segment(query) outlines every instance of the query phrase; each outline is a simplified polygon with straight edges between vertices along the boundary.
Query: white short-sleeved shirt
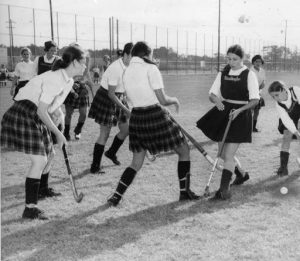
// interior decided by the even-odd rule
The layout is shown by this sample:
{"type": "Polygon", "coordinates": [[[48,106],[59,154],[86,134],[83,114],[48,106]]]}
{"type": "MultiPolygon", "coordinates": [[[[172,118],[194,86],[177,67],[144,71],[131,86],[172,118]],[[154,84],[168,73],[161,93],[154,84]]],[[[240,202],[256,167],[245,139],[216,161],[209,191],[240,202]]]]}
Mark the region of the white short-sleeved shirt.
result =
{"type": "MultiPolygon", "coordinates": [[[[276,102],[276,108],[279,114],[279,116],[282,121],[282,122],[287,129],[292,133],[295,133],[297,130],[297,125],[296,127],[293,121],[288,114],[288,112],[276,102]]],[[[287,90],[288,96],[288,97],[286,101],[279,102],[284,105],[289,109],[291,107],[292,103],[292,99],[291,94],[289,90],[287,90]]],[[[296,86],[293,86],[293,89],[298,102],[300,105],[300,87],[296,86]]]]}
{"type": "Polygon", "coordinates": [[[119,58],[119,59],[113,62],[106,70],[102,76],[101,82],[100,84],[104,89],[108,90],[108,86],[116,86],[116,88],[115,92],[123,93],[124,92],[124,88],[122,79],[124,71],[125,71],[126,67],[123,62],[122,58],[119,58]]]}
{"type": "MultiPolygon", "coordinates": [[[[249,100],[254,99],[260,99],[259,92],[259,87],[257,78],[253,71],[249,70],[248,78],[247,79],[247,83],[249,94],[249,100]]],[[[221,89],[221,77],[222,73],[220,72],[219,72],[210,90],[209,89],[209,94],[214,94],[218,97],[222,99],[221,92],[220,87],[221,89]]],[[[229,74],[231,76],[237,76],[241,74],[244,70],[248,69],[244,64],[243,67],[241,69],[235,70],[230,69],[229,74]]]]}
{"type": "Polygon", "coordinates": [[[250,69],[250,70],[254,72],[258,80],[259,87],[265,80],[266,78],[265,70],[262,68],[261,67],[259,71],[258,71],[253,67],[255,66],[251,66],[250,69]]]}
{"type": "Polygon", "coordinates": [[[164,88],[162,77],[160,72],[156,65],[147,63],[142,59],[138,57],[133,57],[131,60],[129,65],[124,74],[123,80],[125,89],[129,102],[132,107],[145,107],[159,103],[154,91],[155,90],[164,88]]]}
{"type": "Polygon", "coordinates": [[[18,93],[14,99],[17,101],[24,100],[30,100],[38,106],[40,101],[50,105],[48,110],[50,114],[51,113],[61,106],[72,88],[74,81],[73,79],[69,77],[64,69],[60,69],[56,71],[48,71],[31,79],[24,87],[20,89],[18,93]]]}
{"type": "Polygon", "coordinates": [[[17,63],[14,74],[18,77],[19,77],[19,81],[28,81],[34,77],[37,74],[35,69],[35,65],[32,61],[26,62],[22,61],[22,62],[17,63]]]}

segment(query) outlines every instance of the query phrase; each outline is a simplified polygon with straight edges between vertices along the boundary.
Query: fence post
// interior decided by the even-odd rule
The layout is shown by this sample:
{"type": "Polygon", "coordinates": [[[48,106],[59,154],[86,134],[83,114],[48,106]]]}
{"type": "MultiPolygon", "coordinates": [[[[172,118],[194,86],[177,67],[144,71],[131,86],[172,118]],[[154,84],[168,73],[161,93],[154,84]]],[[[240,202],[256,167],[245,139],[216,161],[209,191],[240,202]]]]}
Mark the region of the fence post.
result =
{"type": "Polygon", "coordinates": [[[32,11],[33,9],[33,25],[34,39],[34,54],[36,57],[36,34],[35,19],[35,10],[33,7],[32,11]]]}
{"type": "Polygon", "coordinates": [[[75,14],[75,40],[77,43],[77,14],[75,14]]]}
{"type": "Polygon", "coordinates": [[[59,47],[59,27],[58,16],[58,12],[56,12],[56,16],[57,30],[57,43],[59,47]]]}
{"type": "Polygon", "coordinates": [[[197,71],[197,31],[195,34],[195,74],[197,71]]]}
{"type": "Polygon", "coordinates": [[[168,59],[169,61],[168,56],[169,52],[168,47],[168,27],[167,30],[167,42],[166,57],[167,67],[166,70],[168,75],[169,67],[168,69],[169,63],[168,59]]]}
{"type": "Polygon", "coordinates": [[[9,25],[9,29],[10,43],[10,57],[11,67],[11,71],[13,71],[14,58],[13,55],[13,33],[12,22],[10,14],[10,5],[8,5],[8,14],[9,22],[8,20],[9,25]]]}
{"type": "Polygon", "coordinates": [[[117,18],[116,23],[116,30],[117,44],[117,51],[119,48],[119,21],[117,18]]]}
{"type": "Polygon", "coordinates": [[[110,53],[110,57],[112,57],[112,38],[111,33],[112,35],[111,21],[111,17],[109,17],[109,45],[110,53]]]}
{"type": "Polygon", "coordinates": [[[176,43],[177,41],[176,52],[176,71],[178,75],[178,27],[177,29],[177,36],[176,43]]]}
{"type": "Polygon", "coordinates": [[[96,35],[95,32],[95,17],[93,17],[93,40],[94,54],[94,67],[96,67],[96,53],[95,50],[96,52],[95,47],[95,40],[96,42],[95,35],[96,35]]]}

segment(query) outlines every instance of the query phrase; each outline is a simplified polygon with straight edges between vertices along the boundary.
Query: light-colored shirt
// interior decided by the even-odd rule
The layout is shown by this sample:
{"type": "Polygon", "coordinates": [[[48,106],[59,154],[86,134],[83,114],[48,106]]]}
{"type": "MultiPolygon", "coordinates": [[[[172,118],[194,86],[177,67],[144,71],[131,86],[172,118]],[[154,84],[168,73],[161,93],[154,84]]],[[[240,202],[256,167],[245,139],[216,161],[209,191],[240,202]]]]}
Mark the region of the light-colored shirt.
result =
{"type": "Polygon", "coordinates": [[[35,64],[31,61],[25,62],[24,61],[17,63],[17,64],[15,68],[14,75],[18,77],[19,77],[19,81],[27,81],[31,79],[37,74],[35,68],[35,64]]]}
{"type": "Polygon", "coordinates": [[[257,78],[259,86],[261,86],[262,83],[265,82],[266,78],[265,70],[262,68],[261,67],[259,71],[254,68],[254,66],[252,66],[251,65],[250,70],[254,72],[257,78]]]}
{"type": "Polygon", "coordinates": [[[123,77],[126,94],[129,100],[129,104],[133,107],[144,107],[160,103],[159,102],[154,91],[160,89],[164,88],[163,80],[160,72],[156,65],[151,64],[147,63],[142,59],[138,57],[133,57],[131,60],[129,65],[125,72],[123,77]]]}
{"type": "Polygon", "coordinates": [[[122,58],[119,58],[119,59],[113,62],[106,70],[102,76],[101,82],[100,84],[104,89],[108,90],[108,86],[116,86],[116,88],[115,92],[123,93],[124,92],[124,88],[122,79],[124,71],[125,71],[126,67],[123,62],[122,58]]]}
{"type": "Polygon", "coordinates": [[[38,106],[40,102],[43,102],[50,105],[48,109],[49,113],[51,113],[61,106],[72,88],[74,81],[73,79],[69,77],[64,69],[60,69],[56,71],[48,71],[31,79],[24,87],[20,89],[18,93],[14,99],[17,101],[22,100],[30,100],[38,106]]]}
{"type": "MultiPolygon", "coordinates": [[[[248,76],[247,81],[247,85],[249,93],[249,100],[254,99],[260,99],[259,92],[259,87],[257,78],[253,71],[250,70],[248,76]]],[[[221,77],[222,73],[220,72],[219,72],[210,90],[209,89],[209,94],[214,94],[218,97],[222,99],[224,99],[221,94],[221,77]]],[[[244,64],[243,67],[241,69],[235,70],[230,69],[229,74],[231,76],[237,76],[241,74],[244,70],[248,69],[244,64]]]]}
{"type": "MultiPolygon", "coordinates": [[[[279,114],[280,120],[281,118],[282,122],[287,129],[292,133],[295,133],[297,130],[297,125],[296,127],[293,121],[288,114],[288,112],[276,102],[276,108],[279,114]]],[[[285,101],[281,101],[280,103],[284,105],[289,109],[291,107],[292,103],[292,99],[291,94],[289,90],[287,90],[288,96],[287,100],[285,101]]],[[[293,89],[298,102],[300,105],[300,87],[296,86],[293,86],[293,89]]]]}

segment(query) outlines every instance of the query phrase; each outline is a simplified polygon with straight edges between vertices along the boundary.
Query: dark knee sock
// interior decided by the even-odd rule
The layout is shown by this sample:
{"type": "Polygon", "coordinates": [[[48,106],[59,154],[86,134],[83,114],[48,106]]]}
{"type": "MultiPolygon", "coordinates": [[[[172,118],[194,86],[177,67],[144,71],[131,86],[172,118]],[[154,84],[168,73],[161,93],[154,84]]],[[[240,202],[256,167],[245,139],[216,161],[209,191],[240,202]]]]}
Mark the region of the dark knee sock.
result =
{"type": "Polygon", "coordinates": [[[69,135],[70,127],[70,125],[65,125],[64,132],[65,137],[67,135],[69,135]]]}
{"type": "Polygon", "coordinates": [[[48,182],[49,176],[49,172],[47,173],[45,173],[41,175],[40,184],[40,190],[47,189],[48,189],[48,182]]]}
{"type": "Polygon", "coordinates": [[[286,168],[288,164],[289,158],[289,152],[284,151],[280,151],[280,163],[281,167],[282,167],[286,168]]]}
{"type": "Polygon", "coordinates": [[[180,161],[179,160],[177,169],[178,171],[178,176],[179,180],[180,190],[184,190],[188,187],[186,185],[187,179],[187,175],[190,171],[190,161],[180,161]]]}
{"type": "Polygon", "coordinates": [[[77,125],[74,130],[75,134],[80,134],[82,130],[82,128],[85,122],[78,122],[77,125]]]}
{"type": "Polygon", "coordinates": [[[114,138],[113,142],[111,146],[108,151],[109,154],[111,155],[115,155],[121,146],[124,142],[124,140],[119,139],[117,135],[114,138]]]}
{"type": "Polygon", "coordinates": [[[92,165],[96,166],[100,166],[101,160],[104,150],[104,147],[106,146],[96,143],[95,143],[94,147],[93,156],[93,160],[92,165]]]}
{"type": "Polygon", "coordinates": [[[115,196],[119,198],[121,198],[123,194],[124,194],[126,190],[132,182],[137,172],[133,169],[129,167],[127,167],[123,173],[120,179],[119,183],[115,192],[115,196]]]}
{"type": "Polygon", "coordinates": [[[26,177],[25,186],[25,204],[27,205],[31,204],[35,204],[36,205],[38,201],[38,193],[40,185],[40,181],[39,179],[27,178],[26,177]]]}
{"type": "Polygon", "coordinates": [[[225,190],[225,191],[229,190],[230,183],[231,179],[232,173],[230,170],[224,169],[223,168],[221,179],[220,188],[221,190],[225,190]]]}

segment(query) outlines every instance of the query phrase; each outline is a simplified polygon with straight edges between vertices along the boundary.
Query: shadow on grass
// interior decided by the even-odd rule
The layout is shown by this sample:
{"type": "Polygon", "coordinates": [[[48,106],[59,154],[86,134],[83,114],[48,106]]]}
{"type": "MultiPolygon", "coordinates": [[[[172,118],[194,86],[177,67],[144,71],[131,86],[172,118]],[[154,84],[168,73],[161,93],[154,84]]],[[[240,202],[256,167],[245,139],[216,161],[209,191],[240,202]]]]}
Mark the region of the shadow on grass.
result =
{"type": "MultiPolygon", "coordinates": [[[[232,189],[233,197],[230,201],[214,202],[206,200],[202,200],[191,202],[173,202],[162,205],[151,207],[125,216],[121,216],[114,218],[109,218],[100,224],[91,222],[90,218],[93,214],[106,212],[108,206],[105,204],[79,215],[75,215],[67,219],[61,220],[55,220],[47,222],[38,221],[34,221],[33,227],[2,237],[2,257],[8,256],[14,253],[21,253],[33,249],[33,245],[36,250],[27,260],[48,260],[79,259],[98,254],[104,251],[116,250],[124,245],[138,241],[142,235],[152,230],[178,222],[183,219],[193,216],[200,213],[211,213],[228,208],[236,208],[250,201],[252,197],[260,193],[277,191],[281,186],[292,186],[293,181],[300,177],[300,170],[285,178],[281,178],[274,176],[250,185],[245,185],[232,189]],[[187,204],[191,204],[186,208],[179,208],[187,204]]],[[[107,211],[116,211],[119,209],[115,208],[107,211]]]]}

